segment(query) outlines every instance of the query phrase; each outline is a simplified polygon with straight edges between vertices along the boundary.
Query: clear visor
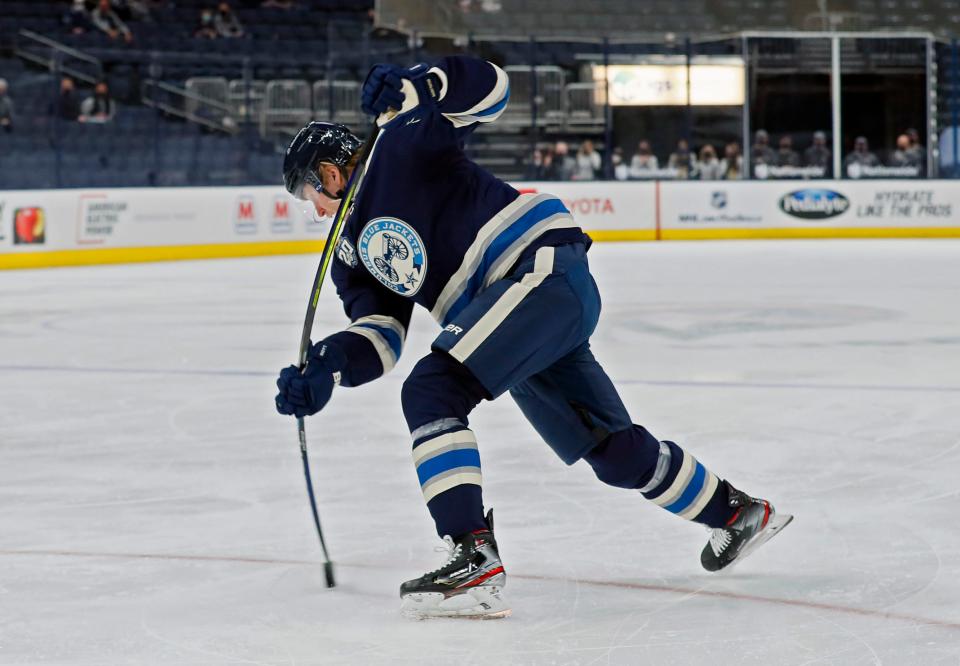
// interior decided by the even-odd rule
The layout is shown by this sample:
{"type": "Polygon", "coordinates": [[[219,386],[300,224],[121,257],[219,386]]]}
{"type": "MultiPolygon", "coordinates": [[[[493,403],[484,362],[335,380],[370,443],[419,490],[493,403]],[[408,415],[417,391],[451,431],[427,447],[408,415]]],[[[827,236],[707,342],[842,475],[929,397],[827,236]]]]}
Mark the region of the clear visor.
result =
{"type": "Polygon", "coordinates": [[[309,172],[305,175],[303,183],[294,196],[301,203],[302,209],[306,216],[316,222],[323,222],[330,219],[334,216],[339,204],[339,198],[325,189],[319,176],[314,172],[309,172]]]}
{"type": "Polygon", "coordinates": [[[309,170],[305,175],[298,190],[292,196],[301,201],[308,202],[311,200],[307,189],[308,187],[318,192],[325,192],[321,181],[317,174],[309,170]]]}
{"type": "Polygon", "coordinates": [[[320,193],[326,197],[335,200],[340,197],[326,190],[319,175],[314,171],[308,171],[305,175],[302,183],[294,196],[301,201],[311,201],[310,192],[305,189],[309,187],[315,191],[320,193]]]}

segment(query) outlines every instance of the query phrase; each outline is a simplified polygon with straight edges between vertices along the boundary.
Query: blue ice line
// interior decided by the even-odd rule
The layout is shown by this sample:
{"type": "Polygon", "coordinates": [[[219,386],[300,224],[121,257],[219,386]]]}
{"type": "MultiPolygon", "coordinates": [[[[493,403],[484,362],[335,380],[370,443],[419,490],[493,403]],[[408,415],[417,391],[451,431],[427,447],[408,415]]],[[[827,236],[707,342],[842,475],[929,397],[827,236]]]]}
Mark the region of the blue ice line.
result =
{"type": "MultiPolygon", "coordinates": [[[[926,385],[875,385],[853,384],[791,383],[671,380],[614,379],[614,385],[629,385],[706,388],[765,389],[857,391],[955,392],[960,393],[960,386],[926,385]]],[[[33,372],[60,372],[100,374],[152,374],[163,375],[275,377],[277,372],[271,371],[224,369],[174,369],[152,368],[116,368],[27,365],[0,365],[0,372],[28,371],[33,372]]]]}

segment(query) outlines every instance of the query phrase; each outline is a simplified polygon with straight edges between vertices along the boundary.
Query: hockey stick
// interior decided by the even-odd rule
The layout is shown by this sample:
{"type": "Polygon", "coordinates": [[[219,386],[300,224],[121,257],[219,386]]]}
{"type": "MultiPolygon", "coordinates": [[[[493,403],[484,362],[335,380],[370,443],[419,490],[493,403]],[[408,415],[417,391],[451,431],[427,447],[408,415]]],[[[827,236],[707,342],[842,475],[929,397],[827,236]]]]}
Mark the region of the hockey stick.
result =
{"type": "MultiPolygon", "coordinates": [[[[367,165],[380,134],[380,127],[375,124],[371,134],[362,151],[346,194],[338,210],[337,215],[326,240],[308,304],[301,339],[298,360],[301,373],[305,371],[307,364],[307,357],[311,343],[310,337],[321,288],[334,253],[336,245],[365,175],[367,165]]],[[[335,586],[333,567],[321,527],[312,483],[307,450],[304,417],[298,417],[297,422],[300,447],[308,495],[314,521],[323,553],[326,585],[329,589],[335,586]]]]}

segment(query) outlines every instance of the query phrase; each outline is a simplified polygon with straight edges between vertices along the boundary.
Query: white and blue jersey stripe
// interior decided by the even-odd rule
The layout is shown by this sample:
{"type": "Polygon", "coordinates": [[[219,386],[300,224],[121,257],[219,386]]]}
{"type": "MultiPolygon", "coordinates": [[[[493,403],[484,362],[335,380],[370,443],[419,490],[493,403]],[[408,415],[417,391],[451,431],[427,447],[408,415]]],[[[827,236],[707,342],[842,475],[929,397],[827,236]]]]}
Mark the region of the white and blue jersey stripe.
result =
{"type": "Polygon", "coordinates": [[[499,212],[480,229],[466,253],[460,266],[447,282],[431,310],[431,316],[444,327],[465,308],[478,293],[497,280],[502,279],[533,241],[549,230],[578,228],[562,201],[550,195],[519,195],[516,200],[499,212]]]}
{"type": "Polygon", "coordinates": [[[511,91],[506,73],[491,63],[466,56],[451,56],[441,60],[428,69],[439,79],[440,91],[437,101],[404,102],[403,111],[384,124],[354,209],[346,222],[331,274],[351,323],[347,337],[338,333],[336,342],[343,347],[349,361],[342,384],[350,386],[373,380],[396,364],[414,303],[426,308],[444,328],[482,292],[507,275],[519,261],[541,247],[589,242],[561,200],[549,194],[522,194],[466,158],[462,142],[479,123],[492,122],[505,111],[511,91]]]}
{"type": "MultiPolygon", "coordinates": [[[[448,119],[453,126],[459,128],[468,126],[476,122],[486,123],[495,121],[503,112],[508,103],[510,95],[510,89],[508,76],[501,68],[495,67],[496,80],[490,92],[482,99],[471,107],[463,111],[444,113],[444,117],[448,119]]],[[[441,89],[441,100],[445,94],[448,87],[446,74],[439,68],[433,68],[433,71],[440,74],[443,85],[441,89]]]]}

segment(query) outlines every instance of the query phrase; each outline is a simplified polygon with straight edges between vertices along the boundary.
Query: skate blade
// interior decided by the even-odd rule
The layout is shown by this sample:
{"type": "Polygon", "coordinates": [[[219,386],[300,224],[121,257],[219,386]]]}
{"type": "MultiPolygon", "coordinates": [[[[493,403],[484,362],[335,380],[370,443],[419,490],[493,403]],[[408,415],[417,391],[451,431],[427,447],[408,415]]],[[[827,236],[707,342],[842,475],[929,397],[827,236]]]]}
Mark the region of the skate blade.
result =
{"type": "Polygon", "coordinates": [[[729,570],[752,553],[758,548],[778,534],[788,525],[793,521],[794,516],[790,514],[786,514],[774,513],[770,518],[767,525],[746,545],[736,558],[726,567],[722,570],[729,570]]]}
{"type": "Polygon", "coordinates": [[[463,593],[448,597],[441,593],[414,593],[403,596],[401,603],[401,614],[412,619],[423,619],[443,617],[474,619],[497,619],[509,616],[512,611],[502,597],[502,588],[495,586],[478,586],[463,593]]]}

